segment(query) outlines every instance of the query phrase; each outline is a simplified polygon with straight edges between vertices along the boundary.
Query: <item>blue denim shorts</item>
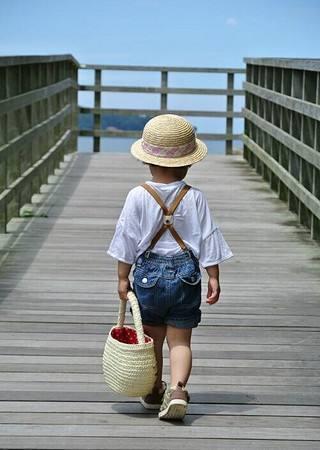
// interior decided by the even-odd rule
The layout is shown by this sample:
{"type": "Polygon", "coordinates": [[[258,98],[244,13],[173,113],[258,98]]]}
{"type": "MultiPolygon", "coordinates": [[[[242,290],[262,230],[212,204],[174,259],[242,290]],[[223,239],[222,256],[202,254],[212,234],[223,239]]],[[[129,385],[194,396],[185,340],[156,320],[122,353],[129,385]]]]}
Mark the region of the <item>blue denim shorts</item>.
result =
{"type": "Polygon", "coordinates": [[[139,301],[142,323],[146,325],[156,325],[165,324],[180,328],[194,328],[200,323],[201,317],[201,312],[200,308],[201,300],[201,273],[198,260],[188,249],[174,256],[166,257],[147,251],[138,257],[133,273],[133,289],[139,301]]]}

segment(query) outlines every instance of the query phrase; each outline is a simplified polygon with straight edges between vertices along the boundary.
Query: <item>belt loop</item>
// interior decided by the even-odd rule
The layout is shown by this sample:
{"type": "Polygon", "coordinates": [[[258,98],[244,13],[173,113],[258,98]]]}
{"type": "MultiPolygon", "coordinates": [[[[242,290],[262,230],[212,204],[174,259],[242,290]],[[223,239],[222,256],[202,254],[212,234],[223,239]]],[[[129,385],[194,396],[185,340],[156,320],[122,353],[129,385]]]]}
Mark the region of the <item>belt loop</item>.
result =
{"type": "Polygon", "coordinates": [[[185,251],[188,255],[191,259],[191,253],[189,249],[187,248],[186,247],[185,251]]]}
{"type": "Polygon", "coordinates": [[[150,252],[150,250],[147,250],[144,255],[146,257],[144,258],[149,258],[150,252]]]}

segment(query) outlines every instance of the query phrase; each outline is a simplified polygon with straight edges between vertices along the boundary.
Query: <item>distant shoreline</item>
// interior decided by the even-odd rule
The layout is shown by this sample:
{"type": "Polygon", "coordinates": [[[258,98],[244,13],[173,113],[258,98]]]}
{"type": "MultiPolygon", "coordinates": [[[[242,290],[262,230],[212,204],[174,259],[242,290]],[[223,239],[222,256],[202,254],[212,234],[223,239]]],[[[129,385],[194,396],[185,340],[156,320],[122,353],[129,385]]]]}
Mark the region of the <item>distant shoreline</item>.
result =
{"type": "MultiPolygon", "coordinates": [[[[124,153],[128,152],[132,144],[136,139],[132,138],[116,137],[106,137],[101,139],[101,152],[108,152],[124,153]]],[[[225,141],[206,141],[206,146],[207,144],[209,154],[218,154],[225,155],[225,141]]],[[[93,137],[78,137],[78,152],[84,153],[87,152],[91,153],[93,146],[93,137]]],[[[238,140],[239,141],[234,141],[233,146],[235,154],[242,153],[242,141],[238,140]]]]}

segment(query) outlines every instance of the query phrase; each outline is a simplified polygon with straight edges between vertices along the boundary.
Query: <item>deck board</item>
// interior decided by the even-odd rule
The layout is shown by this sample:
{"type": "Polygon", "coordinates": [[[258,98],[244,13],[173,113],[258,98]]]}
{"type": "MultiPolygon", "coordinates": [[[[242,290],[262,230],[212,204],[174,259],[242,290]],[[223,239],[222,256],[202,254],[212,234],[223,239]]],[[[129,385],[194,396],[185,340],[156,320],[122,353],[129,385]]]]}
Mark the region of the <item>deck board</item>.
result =
{"type": "MultiPolygon", "coordinates": [[[[193,347],[194,361],[189,386],[191,402],[184,426],[161,422],[134,399],[127,399],[111,392],[103,382],[101,360],[106,333],[117,317],[116,273],[114,261],[104,252],[113,234],[115,223],[128,190],[149,177],[146,167],[125,154],[77,154],[64,164],[34,198],[38,205],[38,217],[13,219],[9,225],[9,234],[0,236],[0,409],[0,448],[13,449],[182,449],[266,449],[301,450],[318,449],[320,445],[320,360],[319,356],[320,328],[320,246],[310,239],[308,230],[297,224],[296,218],[240,156],[208,156],[206,163],[193,166],[186,180],[206,193],[216,221],[235,254],[234,258],[220,266],[222,291],[220,302],[214,306],[202,305],[203,321],[194,332],[193,347]]],[[[168,353],[165,349],[164,378],[168,379],[168,353]]],[[[204,273],[203,286],[205,297],[206,277],[204,273]]]]}

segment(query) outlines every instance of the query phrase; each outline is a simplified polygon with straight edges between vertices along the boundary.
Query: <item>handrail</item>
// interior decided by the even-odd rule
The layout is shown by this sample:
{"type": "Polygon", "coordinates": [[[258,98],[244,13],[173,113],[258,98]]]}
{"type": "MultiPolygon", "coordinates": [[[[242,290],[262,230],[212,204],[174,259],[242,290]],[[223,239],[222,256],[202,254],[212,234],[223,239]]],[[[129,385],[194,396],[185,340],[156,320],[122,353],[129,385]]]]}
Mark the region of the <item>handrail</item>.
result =
{"type": "Polygon", "coordinates": [[[225,154],[232,154],[233,148],[233,140],[240,139],[242,135],[233,133],[233,118],[243,118],[243,112],[234,110],[234,96],[244,96],[244,90],[234,88],[234,75],[245,73],[245,69],[237,68],[212,68],[153,66],[133,66],[80,64],[79,69],[94,70],[95,80],[94,85],[79,84],[79,91],[94,91],[94,107],[79,106],[79,114],[93,114],[93,129],[79,129],[79,136],[93,136],[93,152],[100,152],[100,137],[130,137],[135,138],[141,134],[136,131],[104,130],[101,124],[101,116],[105,114],[124,115],[144,115],[150,118],[159,114],[170,113],[188,117],[222,117],[226,119],[225,133],[198,133],[199,138],[204,137],[208,140],[225,140],[225,154]],[[154,109],[138,108],[127,109],[121,108],[101,108],[101,92],[107,92],[153,94],[159,94],[159,108],[154,109]],[[226,95],[226,107],[224,111],[182,110],[168,109],[168,98],[170,94],[187,95],[226,95]],[[157,87],[117,86],[101,85],[102,71],[127,71],[158,72],[161,76],[161,85],[157,87]],[[225,89],[184,88],[168,87],[168,77],[171,72],[194,73],[226,74],[226,85],[225,89]]]}
{"type": "Polygon", "coordinates": [[[80,64],[79,69],[107,70],[114,71],[137,71],[170,72],[192,72],[215,73],[240,73],[245,74],[246,72],[245,68],[223,68],[201,67],[187,67],[165,66],[150,66],[128,65],[108,65],[86,64],[80,64]]]}
{"type": "Polygon", "coordinates": [[[79,62],[75,59],[73,55],[69,54],[64,54],[60,55],[34,55],[0,56],[0,67],[17,66],[34,64],[59,62],[68,61],[74,64],[75,67],[79,67],[79,62]]]}
{"type": "Polygon", "coordinates": [[[310,228],[312,238],[320,240],[320,59],[246,58],[247,68],[213,68],[79,64],[72,55],[6,56],[0,58],[0,231],[5,231],[8,221],[19,214],[20,207],[31,200],[32,196],[54,171],[66,153],[76,151],[78,136],[92,136],[94,141],[93,151],[100,151],[100,139],[105,136],[120,137],[140,137],[141,131],[104,130],[101,126],[102,114],[132,115],[143,114],[151,117],[163,113],[179,114],[183,116],[225,118],[225,133],[197,133],[199,138],[207,140],[225,140],[226,154],[231,154],[233,142],[243,135],[233,133],[233,119],[245,117],[244,144],[244,156],[271,185],[281,199],[287,202],[290,210],[298,214],[300,223],[310,228]],[[102,92],[125,92],[159,95],[159,108],[151,109],[102,108],[101,103],[102,92]],[[125,71],[159,72],[160,76],[160,86],[148,87],[102,85],[102,71],[125,71]],[[226,108],[221,111],[186,109],[175,110],[168,108],[168,96],[177,95],[226,95],[226,108]],[[174,72],[191,73],[226,74],[226,86],[222,88],[169,87],[169,75],[174,72]],[[94,107],[86,107],[77,105],[77,91],[94,92],[94,107]],[[92,130],[78,129],[78,113],[92,113],[94,126],[92,130]],[[94,71],[95,80],[93,85],[78,84],[78,68],[94,71]],[[243,111],[234,111],[234,97],[246,94],[246,103],[243,111]],[[246,73],[246,81],[241,89],[234,89],[234,76],[246,73]]]}
{"type": "Polygon", "coordinates": [[[47,56],[16,56],[0,57],[0,208],[0,232],[6,232],[8,223],[12,217],[19,216],[21,205],[30,202],[33,194],[39,191],[41,184],[46,183],[49,175],[53,173],[63,159],[65,154],[76,150],[77,146],[77,72],[78,62],[70,55],[51,55],[47,56]]]}
{"type": "Polygon", "coordinates": [[[320,60],[257,58],[246,58],[247,66],[247,81],[243,84],[246,91],[246,106],[244,110],[245,121],[244,144],[244,158],[256,169],[287,204],[289,209],[298,215],[299,222],[311,230],[311,237],[320,241],[320,60]]]}

